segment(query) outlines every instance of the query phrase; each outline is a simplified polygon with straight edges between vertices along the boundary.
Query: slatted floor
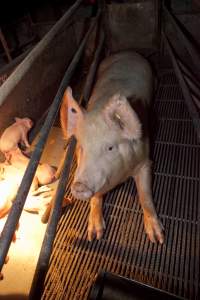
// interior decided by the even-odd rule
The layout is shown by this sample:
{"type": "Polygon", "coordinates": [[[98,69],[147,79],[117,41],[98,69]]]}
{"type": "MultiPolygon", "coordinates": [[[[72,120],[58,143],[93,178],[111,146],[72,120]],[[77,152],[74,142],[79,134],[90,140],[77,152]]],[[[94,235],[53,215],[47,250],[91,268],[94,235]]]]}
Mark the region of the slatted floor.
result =
{"type": "Polygon", "coordinates": [[[87,222],[89,206],[86,202],[76,201],[70,210],[66,210],[60,221],[51,258],[50,267],[47,275],[42,299],[82,300],[87,298],[89,290],[96,274],[101,270],[108,271],[141,281],[183,297],[194,300],[200,299],[200,208],[200,149],[193,126],[185,106],[182,94],[174,73],[170,70],[160,75],[160,82],[152,116],[156,120],[153,134],[155,140],[153,148],[154,173],[153,190],[154,199],[158,213],[165,228],[165,243],[161,245],[150,243],[144,232],[141,209],[137,200],[135,187],[131,179],[105,196],[104,207],[104,216],[106,224],[106,229],[103,239],[91,243],[87,241],[87,222]]]}

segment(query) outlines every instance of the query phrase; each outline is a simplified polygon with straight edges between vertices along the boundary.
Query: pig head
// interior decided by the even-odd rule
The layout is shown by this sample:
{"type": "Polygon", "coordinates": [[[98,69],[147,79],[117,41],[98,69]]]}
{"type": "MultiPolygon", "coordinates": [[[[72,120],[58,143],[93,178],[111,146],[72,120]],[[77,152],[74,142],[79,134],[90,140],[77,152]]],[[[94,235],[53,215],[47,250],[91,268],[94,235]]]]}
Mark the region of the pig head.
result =
{"type": "MultiPolygon", "coordinates": [[[[124,181],[131,176],[135,179],[140,200],[144,213],[144,220],[146,232],[152,242],[159,240],[162,244],[163,240],[162,226],[156,214],[151,195],[150,178],[150,163],[148,157],[148,138],[144,135],[143,128],[143,124],[133,108],[132,103],[137,103],[138,97],[132,92],[131,99],[131,104],[128,99],[127,94],[122,87],[121,82],[117,77],[118,83],[114,91],[110,92],[106,81],[103,87],[103,96],[96,96],[96,101],[92,108],[87,111],[80,107],[73,97],[71,88],[69,86],[64,94],[63,103],[61,109],[61,124],[65,135],[68,139],[71,135],[75,135],[77,140],[77,168],[71,188],[72,193],[76,198],[85,200],[91,198],[91,207],[88,230],[89,239],[91,240],[94,235],[98,238],[102,236],[105,225],[102,213],[102,196],[118,184],[124,181]],[[107,96],[105,93],[107,87],[107,96]]],[[[98,79],[96,88],[98,91],[98,79]]]]}

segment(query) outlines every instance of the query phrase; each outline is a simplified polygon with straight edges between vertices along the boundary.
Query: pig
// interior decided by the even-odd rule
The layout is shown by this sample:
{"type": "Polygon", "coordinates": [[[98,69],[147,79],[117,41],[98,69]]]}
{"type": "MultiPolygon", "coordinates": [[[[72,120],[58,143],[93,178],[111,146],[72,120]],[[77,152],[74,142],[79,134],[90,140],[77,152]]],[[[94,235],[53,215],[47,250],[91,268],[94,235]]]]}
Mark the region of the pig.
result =
{"type": "MultiPolygon", "coordinates": [[[[24,174],[25,169],[18,169],[12,165],[8,165],[2,164],[0,166],[1,171],[0,192],[0,219],[6,215],[9,212],[13,202],[16,198],[19,187],[24,174]]],[[[47,186],[43,186],[39,187],[38,183],[38,179],[35,175],[32,184],[25,203],[24,210],[31,212],[43,212],[49,204],[51,200],[52,196],[52,189],[47,186]]]]}
{"type": "Polygon", "coordinates": [[[30,146],[27,136],[28,131],[32,128],[33,124],[32,120],[28,118],[19,118],[15,117],[15,123],[5,129],[0,139],[0,150],[5,156],[7,162],[9,162],[10,158],[10,151],[18,148],[18,143],[23,142],[28,149],[30,146]]]}
{"type": "Polygon", "coordinates": [[[73,134],[77,140],[77,147],[76,151],[77,159],[77,167],[71,189],[72,194],[75,198],[85,200],[90,199],[90,209],[88,225],[88,239],[92,240],[95,236],[98,240],[102,237],[105,226],[102,210],[102,205],[103,195],[119,184],[123,182],[129,177],[133,177],[135,181],[138,193],[138,197],[143,211],[144,223],[144,227],[150,241],[163,243],[164,239],[163,227],[157,215],[153,202],[151,186],[151,162],[149,158],[148,117],[148,112],[153,93],[154,79],[151,68],[147,60],[137,53],[132,51],[124,51],[105,58],[101,64],[97,73],[97,79],[92,92],[87,110],[79,106],[73,97],[71,88],[69,86],[65,91],[60,111],[60,118],[62,130],[65,138],[70,138],[73,134]]]}
{"type": "MultiPolygon", "coordinates": [[[[22,179],[27,166],[29,162],[29,158],[27,158],[19,148],[15,150],[10,151],[11,159],[10,157],[11,165],[8,165],[4,163],[0,164],[0,218],[7,214],[10,209],[15,198],[22,179]]],[[[55,175],[56,169],[47,164],[43,164],[39,163],[37,170],[30,188],[30,191],[27,198],[24,209],[28,211],[36,211],[40,212],[40,210],[44,209],[50,202],[52,195],[51,188],[45,185],[52,183],[55,179],[55,175]],[[49,194],[43,194],[49,192],[49,194]]]]}
{"type": "MultiPolygon", "coordinates": [[[[39,163],[36,172],[35,176],[38,185],[44,185],[52,183],[55,179],[55,177],[56,169],[48,164],[44,163],[39,163]]],[[[24,173],[26,168],[28,164],[30,159],[18,148],[17,149],[10,151],[10,160],[11,164],[20,170],[24,173]]]]}

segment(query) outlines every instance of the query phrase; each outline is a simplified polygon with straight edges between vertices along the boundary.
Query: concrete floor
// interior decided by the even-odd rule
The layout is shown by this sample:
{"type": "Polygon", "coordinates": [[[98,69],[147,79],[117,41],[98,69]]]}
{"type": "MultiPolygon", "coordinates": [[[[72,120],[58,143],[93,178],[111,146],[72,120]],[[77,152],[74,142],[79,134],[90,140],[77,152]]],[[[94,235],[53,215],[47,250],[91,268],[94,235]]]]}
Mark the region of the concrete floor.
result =
{"type": "MultiPolygon", "coordinates": [[[[12,243],[8,253],[9,257],[9,261],[3,268],[4,279],[0,283],[0,299],[14,299],[19,300],[24,299],[28,299],[28,297],[38,258],[46,227],[46,225],[42,224],[38,214],[33,214],[23,211],[20,220],[20,225],[17,234],[17,239],[15,243],[12,243]]],[[[44,151],[42,157],[41,161],[48,163],[54,166],[58,166],[58,165],[62,155],[64,146],[64,141],[62,137],[61,129],[55,126],[51,131],[44,151]]],[[[0,226],[6,220],[0,219],[0,226]]],[[[56,186],[57,182],[55,183],[51,186],[56,186]]],[[[33,146],[36,142],[34,140],[33,146]]]]}

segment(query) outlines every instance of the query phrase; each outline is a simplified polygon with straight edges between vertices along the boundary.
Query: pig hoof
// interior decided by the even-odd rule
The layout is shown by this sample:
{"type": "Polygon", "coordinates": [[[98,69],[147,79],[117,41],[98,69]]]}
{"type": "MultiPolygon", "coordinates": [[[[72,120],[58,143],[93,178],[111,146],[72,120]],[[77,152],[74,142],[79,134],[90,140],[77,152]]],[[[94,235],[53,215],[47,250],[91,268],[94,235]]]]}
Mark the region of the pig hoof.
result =
{"type": "Polygon", "coordinates": [[[103,217],[99,219],[89,217],[91,218],[89,218],[88,233],[88,240],[91,241],[96,237],[97,240],[100,240],[102,238],[103,232],[105,228],[105,222],[103,218],[103,217]]]}
{"type": "Polygon", "coordinates": [[[149,216],[145,216],[147,217],[144,217],[144,222],[145,230],[151,242],[156,243],[158,241],[162,244],[164,241],[164,232],[163,234],[164,228],[162,224],[159,219],[154,217],[149,216]]]}

